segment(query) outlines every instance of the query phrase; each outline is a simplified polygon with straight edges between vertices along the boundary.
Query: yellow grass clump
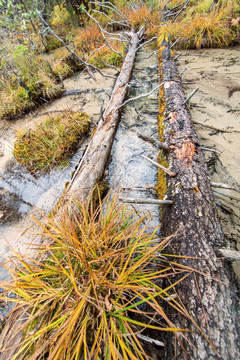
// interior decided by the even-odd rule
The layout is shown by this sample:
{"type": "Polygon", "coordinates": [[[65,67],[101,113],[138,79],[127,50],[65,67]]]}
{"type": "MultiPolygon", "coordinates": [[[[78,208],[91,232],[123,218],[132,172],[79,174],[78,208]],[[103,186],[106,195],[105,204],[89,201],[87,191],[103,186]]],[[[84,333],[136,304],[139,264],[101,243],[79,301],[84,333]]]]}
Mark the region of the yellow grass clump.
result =
{"type": "Polygon", "coordinates": [[[45,172],[56,166],[60,166],[66,165],[67,159],[73,155],[77,146],[83,135],[88,132],[90,125],[90,121],[88,117],[85,113],[68,111],[56,116],[49,116],[33,129],[18,132],[14,147],[13,154],[16,160],[25,166],[30,171],[35,173],[38,169],[45,172]]]}

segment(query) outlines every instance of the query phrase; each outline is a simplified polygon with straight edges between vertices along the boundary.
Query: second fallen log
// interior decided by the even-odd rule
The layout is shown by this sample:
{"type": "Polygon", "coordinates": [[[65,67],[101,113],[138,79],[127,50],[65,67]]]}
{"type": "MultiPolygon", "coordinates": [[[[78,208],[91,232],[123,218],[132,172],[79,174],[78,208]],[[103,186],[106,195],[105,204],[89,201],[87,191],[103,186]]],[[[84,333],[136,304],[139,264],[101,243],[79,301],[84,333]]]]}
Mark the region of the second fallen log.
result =
{"type": "Polygon", "coordinates": [[[239,317],[237,307],[237,290],[231,275],[231,270],[226,262],[218,257],[218,248],[224,246],[224,238],[216,210],[205,158],[200,148],[199,141],[194,128],[178,74],[174,58],[172,55],[169,43],[164,40],[160,45],[159,54],[161,74],[160,81],[164,83],[160,93],[164,98],[164,110],[163,123],[159,125],[164,129],[164,141],[169,147],[167,161],[171,170],[175,172],[175,177],[166,175],[167,179],[168,197],[174,201],[173,206],[163,208],[163,234],[168,235],[174,233],[180,228],[175,240],[164,252],[183,256],[177,259],[182,265],[196,269],[197,273],[193,274],[176,286],[176,290],[182,302],[186,317],[172,310],[172,316],[179,327],[183,327],[192,331],[186,335],[189,342],[182,338],[183,344],[188,354],[187,356],[182,347],[175,341],[174,337],[167,335],[167,346],[168,350],[167,359],[177,359],[181,360],[185,358],[203,360],[224,359],[233,360],[239,358],[240,341],[238,336],[239,326],[239,317]]]}

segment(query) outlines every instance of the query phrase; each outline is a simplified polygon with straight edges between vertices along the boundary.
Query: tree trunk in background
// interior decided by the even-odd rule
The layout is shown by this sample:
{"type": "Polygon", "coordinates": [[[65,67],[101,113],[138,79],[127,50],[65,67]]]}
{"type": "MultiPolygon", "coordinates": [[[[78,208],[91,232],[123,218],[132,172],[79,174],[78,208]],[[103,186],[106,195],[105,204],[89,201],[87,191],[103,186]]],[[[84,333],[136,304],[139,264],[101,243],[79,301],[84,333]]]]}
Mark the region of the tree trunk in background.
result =
{"type": "Polygon", "coordinates": [[[219,359],[227,360],[240,358],[239,318],[237,306],[237,291],[229,264],[217,256],[217,249],[224,245],[224,238],[216,211],[210,181],[204,156],[200,148],[198,139],[193,126],[188,108],[184,103],[185,99],[177,69],[168,43],[164,39],[159,51],[161,75],[161,80],[164,84],[162,90],[165,99],[164,140],[168,145],[170,150],[167,156],[167,160],[172,171],[176,173],[175,177],[167,177],[168,198],[175,201],[172,206],[164,208],[162,228],[164,235],[168,236],[181,228],[174,241],[164,252],[170,254],[201,258],[201,260],[182,258],[177,258],[177,261],[206,274],[206,277],[198,273],[192,274],[176,286],[176,290],[185,307],[189,314],[196,322],[216,348],[216,353],[211,346],[191,320],[177,313],[173,309],[169,308],[173,322],[177,327],[190,329],[194,331],[186,335],[193,345],[181,338],[188,353],[188,358],[172,334],[167,334],[166,355],[167,360],[177,359],[181,360],[186,358],[202,360],[219,359]]]}

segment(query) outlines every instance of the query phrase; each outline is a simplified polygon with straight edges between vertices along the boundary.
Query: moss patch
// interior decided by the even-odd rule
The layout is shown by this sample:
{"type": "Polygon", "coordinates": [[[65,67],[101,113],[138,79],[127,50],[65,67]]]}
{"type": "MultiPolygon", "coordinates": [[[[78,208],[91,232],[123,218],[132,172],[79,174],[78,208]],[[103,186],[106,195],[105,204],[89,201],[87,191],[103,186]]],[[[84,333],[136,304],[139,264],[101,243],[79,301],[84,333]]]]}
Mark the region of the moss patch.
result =
{"type": "MultiPolygon", "coordinates": [[[[164,90],[163,86],[161,86],[159,92],[159,105],[158,124],[159,140],[164,143],[164,124],[163,122],[165,117],[164,112],[166,108],[166,106],[164,96],[164,90]]],[[[167,191],[166,173],[159,169],[158,168],[157,184],[156,189],[158,196],[160,199],[164,199],[164,197],[167,191]]],[[[158,43],[159,49],[158,54],[159,60],[159,64],[160,82],[162,82],[163,75],[162,72],[162,63],[161,56],[162,52],[165,47],[166,46],[161,46],[164,37],[160,35],[158,39],[158,43]]],[[[158,163],[165,167],[168,167],[166,156],[164,150],[160,150],[158,157],[158,163]]]]}
{"type": "Polygon", "coordinates": [[[26,131],[21,131],[17,134],[17,138],[14,144],[14,149],[13,154],[16,160],[25,166],[29,171],[34,172],[38,170],[45,172],[56,166],[63,166],[67,164],[67,159],[73,155],[80,140],[88,131],[90,126],[90,121],[87,115],[82,112],[72,112],[68,111],[58,116],[50,116],[44,119],[41,124],[37,125],[34,129],[30,129],[26,131]]]}

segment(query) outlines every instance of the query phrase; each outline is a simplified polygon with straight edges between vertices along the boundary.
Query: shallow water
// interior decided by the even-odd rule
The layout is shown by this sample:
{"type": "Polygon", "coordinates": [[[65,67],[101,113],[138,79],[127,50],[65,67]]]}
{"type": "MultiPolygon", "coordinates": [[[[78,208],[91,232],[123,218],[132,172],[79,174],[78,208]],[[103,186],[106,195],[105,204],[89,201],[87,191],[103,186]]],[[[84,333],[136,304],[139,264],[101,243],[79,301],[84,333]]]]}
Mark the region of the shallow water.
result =
{"type": "MultiPolygon", "coordinates": [[[[156,196],[155,191],[157,172],[156,167],[143,158],[143,154],[157,161],[158,151],[154,146],[140,139],[137,134],[138,131],[157,139],[158,91],[158,89],[149,96],[141,98],[130,102],[125,106],[112,150],[108,168],[109,171],[108,180],[111,186],[120,190],[120,196],[124,198],[141,198],[154,199],[156,196]]],[[[158,63],[156,55],[151,47],[146,47],[138,53],[133,71],[132,80],[132,84],[128,98],[134,97],[149,92],[159,84],[158,69],[158,63]]],[[[159,210],[158,205],[146,205],[132,204],[131,206],[139,213],[146,212],[152,217],[151,226],[155,227],[159,226],[159,210]]]]}

